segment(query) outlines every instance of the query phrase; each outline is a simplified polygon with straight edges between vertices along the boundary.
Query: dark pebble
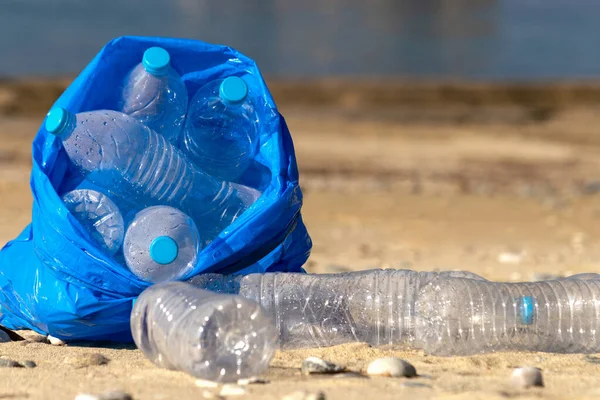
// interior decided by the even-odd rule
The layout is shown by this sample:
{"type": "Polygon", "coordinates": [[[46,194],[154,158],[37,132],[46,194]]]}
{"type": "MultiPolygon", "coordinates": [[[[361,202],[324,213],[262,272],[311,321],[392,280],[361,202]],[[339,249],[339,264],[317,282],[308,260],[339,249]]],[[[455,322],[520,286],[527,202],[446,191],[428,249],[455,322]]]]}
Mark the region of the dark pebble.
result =
{"type": "Polygon", "coordinates": [[[0,368],[23,368],[23,365],[13,360],[0,358],[0,368]]]}

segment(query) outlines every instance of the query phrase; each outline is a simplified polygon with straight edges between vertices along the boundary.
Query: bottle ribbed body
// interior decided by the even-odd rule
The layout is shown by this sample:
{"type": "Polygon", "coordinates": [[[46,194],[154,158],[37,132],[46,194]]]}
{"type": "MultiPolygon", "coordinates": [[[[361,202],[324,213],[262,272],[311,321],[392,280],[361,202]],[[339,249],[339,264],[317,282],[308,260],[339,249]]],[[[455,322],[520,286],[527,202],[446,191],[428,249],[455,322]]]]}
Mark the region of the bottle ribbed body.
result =
{"type": "Polygon", "coordinates": [[[416,306],[417,345],[430,353],[446,355],[469,354],[502,350],[577,353],[588,353],[600,350],[600,343],[598,333],[600,318],[600,280],[580,279],[563,279],[526,283],[502,283],[461,279],[443,279],[437,278],[420,290],[416,306]]]}
{"type": "Polygon", "coordinates": [[[74,124],[66,133],[61,135],[64,147],[73,163],[96,185],[116,191],[139,205],[140,209],[153,205],[167,205],[180,209],[194,219],[205,245],[212,240],[259,198],[260,192],[245,186],[216,179],[200,170],[162,136],[151,130],[125,114],[114,111],[102,110],[77,114],[74,124]]]}
{"type": "Polygon", "coordinates": [[[439,355],[464,355],[496,351],[532,351],[578,353],[591,353],[600,351],[599,325],[600,321],[600,281],[597,274],[583,274],[563,279],[526,283],[512,283],[490,282],[474,274],[458,271],[438,272],[419,272],[404,270],[372,270],[368,271],[323,275],[275,273],[257,274],[234,278],[224,277],[200,278],[197,283],[208,286],[211,290],[236,292],[261,304],[274,320],[278,329],[282,347],[321,347],[350,342],[364,342],[374,345],[406,345],[439,355]]]}

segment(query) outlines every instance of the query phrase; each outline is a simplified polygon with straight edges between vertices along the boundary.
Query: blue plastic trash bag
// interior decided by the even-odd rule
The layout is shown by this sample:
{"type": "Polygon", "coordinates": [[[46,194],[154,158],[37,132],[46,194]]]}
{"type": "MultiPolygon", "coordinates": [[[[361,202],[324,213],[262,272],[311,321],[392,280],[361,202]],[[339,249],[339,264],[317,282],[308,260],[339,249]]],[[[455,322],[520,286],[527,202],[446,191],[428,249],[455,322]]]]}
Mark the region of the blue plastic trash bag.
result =
{"type": "MultiPolygon", "coordinates": [[[[122,37],[108,43],[54,104],[74,112],[115,108],[123,78],[141,59],[144,51],[151,46],[161,46],[170,52],[173,66],[183,77],[191,98],[200,86],[210,80],[233,75],[250,75],[249,90],[263,94],[264,104],[259,108],[261,124],[260,147],[253,166],[241,179],[241,183],[260,188],[265,194],[229,227],[226,237],[222,234],[203,251],[193,272],[183,279],[205,272],[234,273],[243,274],[272,271],[300,272],[310,252],[311,242],[301,217],[302,194],[298,182],[298,172],[291,136],[283,118],[278,112],[256,65],[252,60],[232,48],[189,40],[139,37],[122,37]]],[[[8,243],[0,253],[0,324],[13,329],[26,328],[64,339],[131,341],[129,319],[133,301],[149,284],[138,279],[126,268],[102,252],[60,200],[61,188],[73,186],[83,179],[75,170],[62,148],[60,141],[41,126],[33,143],[33,163],[30,183],[33,196],[32,223],[14,240],[8,243]]]]}

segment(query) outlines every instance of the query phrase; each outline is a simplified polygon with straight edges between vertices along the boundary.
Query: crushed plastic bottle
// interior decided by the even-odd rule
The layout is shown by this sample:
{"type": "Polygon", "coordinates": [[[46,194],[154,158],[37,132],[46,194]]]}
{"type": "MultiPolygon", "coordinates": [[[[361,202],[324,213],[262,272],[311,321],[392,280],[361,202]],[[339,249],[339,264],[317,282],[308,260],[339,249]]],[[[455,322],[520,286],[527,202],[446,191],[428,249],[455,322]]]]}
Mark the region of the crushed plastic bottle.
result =
{"type": "Polygon", "coordinates": [[[185,119],[188,103],[188,95],[185,85],[176,71],[171,67],[169,54],[165,49],[158,47],[153,47],[146,50],[141,63],[136,66],[129,74],[125,80],[120,111],[124,112],[163,136],[173,144],[177,144],[185,119]]]}
{"type": "Polygon", "coordinates": [[[251,98],[248,93],[248,86],[242,78],[232,76],[227,78],[211,81],[198,90],[190,103],[188,117],[183,131],[182,148],[188,157],[201,169],[214,176],[227,181],[233,181],[237,178],[248,168],[256,153],[258,146],[258,117],[251,98]]]}
{"type": "Polygon", "coordinates": [[[45,125],[47,131],[55,135],[62,141],[63,147],[74,165],[80,169],[86,177],[101,187],[109,187],[137,204],[140,209],[153,205],[167,205],[180,209],[195,220],[204,244],[208,244],[259,198],[260,192],[246,186],[219,180],[199,170],[181,152],[152,130],[125,114],[116,111],[104,110],[73,114],[62,108],[54,108],[48,114],[45,125]]]}
{"type": "Polygon", "coordinates": [[[277,331],[272,321],[257,303],[236,295],[222,294],[202,290],[183,282],[172,282],[151,286],[142,293],[135,303],[131,317],[131,330],[135,343],[150,360],[160,367],[182,370],[198,378],[221,382],[235,382],[239,379],[248,378],[262,373],[267,368],[277,346],[277,331]]]}
{"type": "Polygon", "coordinates": [[[124,223],[122,215],[115,203],[105,195],[97,191],[91,190],[82,189],[71,191],[63,195],[62,199],[65,205],[70,212],[80,223],[97,243],[105,250],[112,255],[116,253],[122,245],[124,236],[124,223]]]}
{"type": "Polygon", "coordinates": [[[101,187],[90,180],[90,179],[94,180],[93,176],[97,173],[101,175],[101,171],[97,171],[89,174],[90,178],[86,178],[73,187],[69,187],[70,190],[92,190],[101,193],[109,198],[118,208],[121,213],[124,222],[124,226],[127,227],[131,222],[136,213],[139,212],[138,205],[133,202],[127,197],[123,196],[112,188],[101,187]]]}
{"type": "Polygon", "coordinates": [[[123,246],[124,258],[129,269],[142,280],[156,283],[176,280],[182,277],[194,268],[201,248],[199,234],[194,221],[184,213],[172,207],[164,206],[153,206],[140,211],[129,226],[125,235],[123,246]]]}
{"type": "Polygon", "coordinates": [[[211,274],[194,277],[189,281],[195,286],[225,293],[238,293],[259,303],[277,323],[281,346],[285,348],[330,346],[350,342],[364,342],[374,345],[407,345],[437,355],[465,355],[495,351],[533,351],[575,353],[592,353],[600,351],[600,301],[600,277],[596,274],[577,275],[569,278],[541,282],[519,283],[490,282],[479,276],[465,272],[418,272],[406,270],[372,270],[359,272],[319,275],[280,273],[255,274],[234,277],[211,274]]]}

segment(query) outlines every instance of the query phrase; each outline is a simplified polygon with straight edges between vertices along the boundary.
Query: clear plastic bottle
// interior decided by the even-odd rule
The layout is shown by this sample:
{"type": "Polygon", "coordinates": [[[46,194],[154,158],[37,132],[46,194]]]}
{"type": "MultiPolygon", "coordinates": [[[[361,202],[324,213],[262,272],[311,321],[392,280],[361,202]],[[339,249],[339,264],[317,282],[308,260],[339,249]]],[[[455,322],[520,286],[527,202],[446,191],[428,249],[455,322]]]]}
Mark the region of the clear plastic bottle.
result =
{"type": "Polygon", "coordinates": [[[91,190],[82,189],[71,191],[63,195],[62,199],[65,205],[70,212],[80,223],[98,244],[111,255],[115,254],[122,245],[124,236],[124,223],[123,218],[116,204],[109,198],[105,195],[97,191],[91,190]]]}
{"type": "Polygon", "coordinates": [[[576,353],[592,353],[600,351],[600,290],[600,277],[587,274],[557,280],[526,283],[512,283],[490,282],[474,274],[463,272],[418,272],[406,270],[372,270],[349,273],[316,275],[281,273],[254,274],[242,277],[233,277],[210,274],[192,278],[189,283],[216,291],[238,293],[261,304],[276,322],[282,347],[319,347],[357,341],[377,345],[407,345],[437,355],[464,355],[494,351],[534,351],[576,353]]]}
{"type": "Polygon", "coordinates": [[[232,181],[239,177],[249,166],[256,154],[258,143],[258,118],[245,81],[238,77],[233,76],[228,78],[211,81],[198,90],[191,101],[181,143],[182,148],[186,154],[199,168],[212,175],[224,180],[232,181]]]}
{"type": "Polygon", "coordinates": [[[267,368],[277,346],[277,331],[272,321],[258,304],[240,296],[216,293],[200,289],[183,282],[172,282],[151,286],[142,293],[135,303],[131,317],[131,330],[135,343],[152,362],[163,368],[182,370],[198,378],[221,382],[231,382],[261,374],[267,368]]]}
{"type": "Polygon", "coordinates": [[[136,213],[139,212],[138,205],[130,200],[128,197],[124,196],[110,188],[102,187],[92,182],[94,173],[91,173],[92,177],[84,179],[70,190],[92,190],[101,193],[109,198],[114,203],[115,203],[121,213],[124,222],[124,226],[127,227],[131,222],[136,213]]]}
{"type": "Polygon", "coordinates": [[[506,283],[458,279],[449,280],[437,279],[433,280],[421,290],[415,306],[417,343],[431,353],[445,355],[481,353],[500,350],[557,352],[562,353],[594,353],[600,351],[600,278],[589,279],[583,276],[575,276],[569,278],[538,282],[506,283]]]}
{"type": "Polygon", "coordinates": [[[152,47],[145,51],[142,61],[130,72],[125,80],[120,107],[121,111],[131,116],[151,129],[162,135],[173,144],[177,144],[184,124],[188,103],[188,95],[185,85],[176,71],[171,67],[169,54],[165,49],[158,47],[152,47]]]}
{"type": "Polygon", "coordinates": [[[155,283],[164,282],[179,279],[194,268],[201,248],[199,234],[194,221],[184,213],[172,207],[166,206],[152,206],[141,211],[137,214],[127,229],[123,245],[124,258],[129,269],[142,280],[155,283]]]}
{"type": "Polygon", "coordinates": [[[62,108],[54,108],[48,114],[45,125],[47,131],[59,137],[70,160],[94,183],[102,187],[108,187],[137,204],[140,209],[153,205],[167,205],[180,209],[195,220],[204,245],[211,241],[259,198],[260,192],[246,186],[217,179],[199,170],[176,148],[149,128],[123,113],[107,110],[80,113],[75,115],[62,108]]]}

